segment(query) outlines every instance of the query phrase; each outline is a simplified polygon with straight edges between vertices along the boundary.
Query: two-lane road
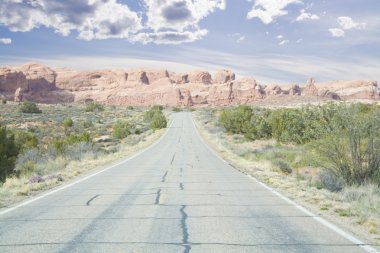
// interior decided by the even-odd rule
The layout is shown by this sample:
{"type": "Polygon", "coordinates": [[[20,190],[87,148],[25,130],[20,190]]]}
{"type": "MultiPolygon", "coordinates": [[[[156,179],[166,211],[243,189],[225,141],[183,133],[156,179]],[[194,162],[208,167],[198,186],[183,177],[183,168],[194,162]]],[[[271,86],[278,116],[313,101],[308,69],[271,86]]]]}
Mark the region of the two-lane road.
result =
{"type": "Polygon", "coordinates": [[[42,198],[0,215],[0,252],[69,252],[113,252],[117,253],[158,252],[166,253],[175,252],[240,252],[365,252],[362,248],[341,236],[258,183],[235,170],[212,153],[198,136],[189,113],[177,113],[171,126],[167,133],[158,143],[132,159],[42,198]]]}

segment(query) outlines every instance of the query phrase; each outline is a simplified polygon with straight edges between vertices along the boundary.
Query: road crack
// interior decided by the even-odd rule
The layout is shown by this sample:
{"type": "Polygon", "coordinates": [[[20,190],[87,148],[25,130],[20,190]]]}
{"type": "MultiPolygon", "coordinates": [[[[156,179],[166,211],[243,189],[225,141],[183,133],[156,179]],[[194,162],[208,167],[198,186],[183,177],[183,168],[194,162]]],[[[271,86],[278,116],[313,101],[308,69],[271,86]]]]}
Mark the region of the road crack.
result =
{"type": "Polygon", "coordinates": [[[97,195],[96,195],[87,201],[86,205],[89,206],[90,206],[90,203],[96,198],[100,196],[99,194],[97,195]]]}
{"type": "Polygon", "coordinates": [[[161,193],[161,189],[159,189],[156,194],[155,205],[159,205],[160,203],[161,193]]]}
{"type": "Polygon", "coordinates": [[[173,156],[170,164],[172,165],[176,155],[176,154],[175,152],[173,156]]]}
{"type": "Polygon", "coordinates": [[[166,177],[168,173],[168,171],[166,171],[164,175],[162,177],[161,182],[165,182],[166,181],[166,177]]]}
{"type": "Polygon", "coordinates": [[[182,205],[180,210],[181,216],[181,220],[182,238],[182,242],[184,249],[183,253],[189,253],[191,250],[191,245],[189,242],[189,236],[187,224],[186,221],[187,223],[188,216],[185,210],[186,209],[186,205],[182,205]]]}

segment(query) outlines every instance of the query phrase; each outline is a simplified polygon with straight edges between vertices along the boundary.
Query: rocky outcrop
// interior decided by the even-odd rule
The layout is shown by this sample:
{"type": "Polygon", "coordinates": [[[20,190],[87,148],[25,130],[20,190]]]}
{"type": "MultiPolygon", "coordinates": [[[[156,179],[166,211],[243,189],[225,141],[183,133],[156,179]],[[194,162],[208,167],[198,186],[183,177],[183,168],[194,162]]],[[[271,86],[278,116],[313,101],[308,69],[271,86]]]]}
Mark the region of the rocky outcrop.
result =
{"type": "Polygon", "coordinates": [[[266,85],[258,83],[254,78],[243,78],[236,80],[233,72],[229,70],[218,71],[213,79],[208,71],[196,71],[188,73],[177,73],[164,70],[114,70],[76,71],[65,68],[51,68],[34,63],[12,68],[0,68],[0,95],[10,100],[21,101],[25,99],[37,102],[50,103],[95,101],[107,104],[117,104],[141,106],[161,105],[168,106],[224,106],[244,104],[254,104],[263,101],[267,104],[280,104],[289,101],[317,102],[327,100],[339,100],[364,99],[374,101],[380,101],[380,92],[377,81],[334,81],[317,83],[314,78],[310,78],[305,85],[291,84],[293,85],[275,84],[266,85]]]}
{"type": "Polygon", "coordinates": [[[23,73],[26,77],[28,84],[27,90],[30,92],[37,92],[43,90],[54,90],[55,88],[56,74],[51,68],[35,63],[29,63],[31,64],[26,64],[16,69],[19,71],[23,73]]]}
{"type": "Polygon", "coordinates": [[[235,80],[235,75],[232,71],[223,69],[225,70],[220,70],[215,74],[214,81],[216,83],[226,83],[231,82],[235,80]]]}
{"type": "Polygon", "coordinates": [[[136,71],[129,73],[128,74],[128,81],[133,82],[139,83],[140,84],[149,85],[150,82],[149,81],[147,74],[147,73],[148,72],[140,70],[142,71],[136,71]]]}
{"type": "Polygon", "coordinates": [[[0,68],[0,92],[5,93],[10,93],[14,94],[14,93],[18,88],[27,89],[28,87],[28,82],[24,73],[20,71],[14,69],[8,68],[0,68]]]}
{"type": "Polygon", "coordinates": [[[188,74],[188,82],[191,83],[209,84],[213,83],[212,82],[212,78],[210,73],[206,71],[195,71],[188,74]]]}
{"type": "Polygon", "coordinates": [[[307,84],[305,88],[304,89],[304,94],[307,96],[318,96],[318,90],[316,86],[315,85],[315,79],[314,77],[310,77],[307,82],[307,84]]]}

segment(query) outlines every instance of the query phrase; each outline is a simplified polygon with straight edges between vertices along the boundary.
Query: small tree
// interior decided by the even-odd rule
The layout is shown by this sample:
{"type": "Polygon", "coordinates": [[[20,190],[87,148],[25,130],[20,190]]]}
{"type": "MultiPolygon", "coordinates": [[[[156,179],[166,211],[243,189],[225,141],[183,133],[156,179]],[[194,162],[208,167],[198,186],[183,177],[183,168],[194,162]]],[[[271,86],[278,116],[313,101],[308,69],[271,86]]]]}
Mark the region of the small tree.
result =
{"type": "Polygon", "coordinates": [[[19,152],[14,140],[14,136],[7,131],[6,127],[0,125],[0,181],[4,183],[7,177],[8,176],[13,173],[14,165],[15,165],[15,161],[19,152]]]}

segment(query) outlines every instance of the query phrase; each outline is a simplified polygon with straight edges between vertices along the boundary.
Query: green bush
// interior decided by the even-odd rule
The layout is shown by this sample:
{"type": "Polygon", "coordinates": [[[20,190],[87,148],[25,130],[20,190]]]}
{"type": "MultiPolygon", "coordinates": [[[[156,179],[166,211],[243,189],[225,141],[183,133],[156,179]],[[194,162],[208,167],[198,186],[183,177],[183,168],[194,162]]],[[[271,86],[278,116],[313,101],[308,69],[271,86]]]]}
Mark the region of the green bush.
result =
{"type": "Polygon", "coordinates": [[[0,182],[5,182],[6,178],[13,173],[14,168],[16,159],[19,152],[19,151],[16,144],[14,139],[14,135],[7,130],[6,127],[0,125],[0,182]]]}
{"type": "Polygon", "coordinates": [[[7,102],[7,100],[6,99],[2,99],[2,104],[6,104],[7,102]]]}
{"type": "Polygon", "coordinates": [[[113,129],[113,130],[112,134],[113,138],[118,139],[122,139],[127,137],[131,132],[131,125],[126,121],[118,120],[118,121],[114,123],[112,127],[113,129]]]}
{"type": "Polygon", "coordinates": [[[25,102],[23,102],[20,108],[20,111],[23,113],[42,113],[42,112],[35,103],[27,101],[25,102]]]}
{"type": "Polygon", "coordinates": [[[144,114],[144,119],[148,122],[151,129],[154,130],[164,128],[168,127],[167,126],[167,121],[165,116],[162,111],[164,107],[160,106],[154,106],[144,114]]]}
{"type": "Polygon", "coordinates": [[[180,112],[181,110],[181,109],[177,107],[173,107],[172,110],[174,112],[180,112]]]}
{"type": "Polygon", "coordinates": [[[161,111],[157,111],[153,116],[150,122],[150,128],[154,130],[159,129],[166,128],[167,126],[167,122],[166,118],[162,112],[161,111]]]}
{"type": "Polygon", "coordinates": [[[85,112],[97,112],[104,111],[104,106],[100,104],[95,102],[90,102],[92,103],[87,104],[85,110],[85,112]]]}
{"type": "Polygon", "coordinates": [[[69,128],[73,126],[74,123],[72,119],[71,118],[67,118],[63,120],[63,125],[65,128],[69,128]]]}

